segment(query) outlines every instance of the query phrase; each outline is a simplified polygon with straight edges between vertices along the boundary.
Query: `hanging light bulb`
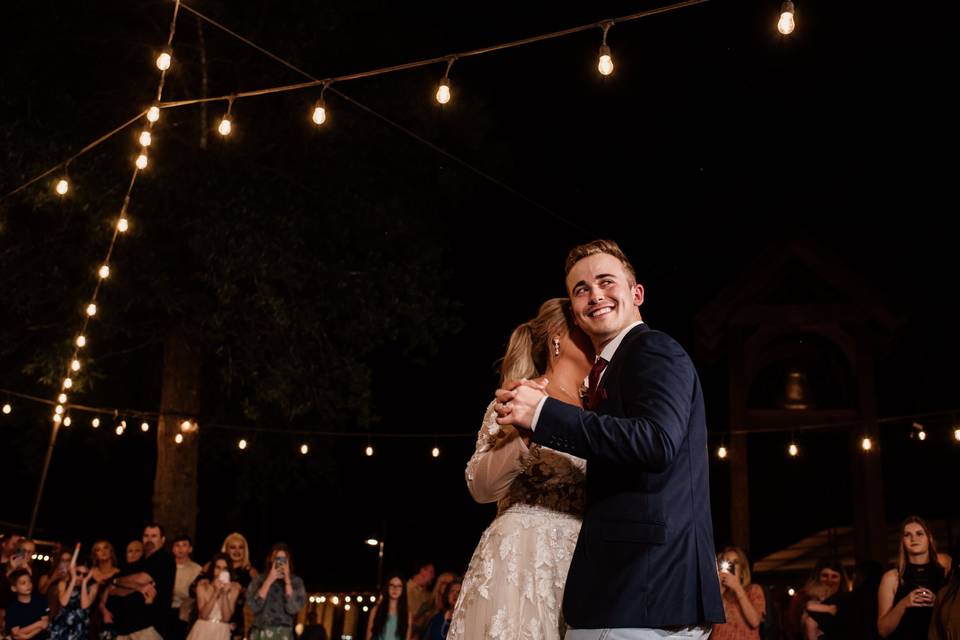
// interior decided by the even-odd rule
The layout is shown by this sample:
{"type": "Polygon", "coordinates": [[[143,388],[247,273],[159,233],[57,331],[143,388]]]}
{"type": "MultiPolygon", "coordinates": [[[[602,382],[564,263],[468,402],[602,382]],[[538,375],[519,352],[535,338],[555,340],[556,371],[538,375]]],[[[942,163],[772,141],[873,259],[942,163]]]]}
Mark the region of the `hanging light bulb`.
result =
{"type": "Polygon", "coordinates": [[[97,312],[97,308],[96,304],[91,302],[86,308],[86,314],[91,317],[95,316],[97,312]]]}
{"type": "Polygon", "coordinates": [[[336,606],[339,605],[340,600],[338,596],[333,596],[332,601],[331,599],[332,603],[336,606]]]}
{"type": "MultiPolygon", "coordinates": [[[[920,423],[914,421],[911,426],[916,430],[916,437],[921,441],[925,441],[927,436],[924,426],[920,423]]],[[[911,433],[911,437],[914,435],[911,433]]]]}
{"type": "Polygon", "coordinates": [[[141,431],[145,433],[149,431],[150,427],[149,423],[145,421],[141,424],[141,431]]]}
{"type": "Polygon", "coordinates": [[[792,588],[788,588],[787,593],[790,597],[792,597],[796,594],[796,590],[795,589],[791,587],[792,588]]]}
{"type": "Polygon", "coordinates": [[[124,431],[124,427],[121,425],[117,425],[115,429],[115,434],[118,436],[122,435],[124,431]]]}
{"type": "Polygon", "coordinates": [[[614,23],[609,21],[602,24],[603,32],[602,46],[599,48],[598,69],[599,73],[604,76],[608,76],[612,74],[614,67],[612,59],[611,49],[607,44],[607,33],[614,23]]]}
{"type": "Polygon", "coordinates": [[[73,382],[71,378],[68,377],[63,380],[62,384],[62,388],[66,389],[70,389],[73,385],[73,382]]]}
{"type": "Polygon", "coordinates": [[[138,140],[141,146],[146,147],[150,146],[152,142],[152,134],[148,131],[142,131],[139,136],[138,140]]]}
{"type": "Polygon", "coordinates": [[[927,436],[926,431],[922,430],[918,432],[917,436],[920,441],[925,441],[927,436]]]}
{"type": "Polygon", "coordinates": [[[55,188],[56,193],[62,196],[67,194],[69,190],[69,183],[66,178],[62,178],[56,183],[55,188]]]}
{"type": "Polygon", "coordinates": [[[369,607],[366,605],[365,604],[362,608],[362,611],[366,613],[367,612],[369,611],[369,607]]]}
{"type": "Polygon", "coordinates": [[[726,447],[724,445],[720,445],[720,446],[717,451],[717,454],[718,458],[722,459],[726,459],[728,455],[728,451],[726,447]]]}
{"type": "Polygon", "coordinates": [[[229,135],[232,131],[232,123],[230,119],[229,115],[225,115],[221,120],[218,126],[218,131],[220,135],[225,136],[229,135]]]}
{"type": "Polygon", "coordinates": [[[246,440],[244,439],[240,439],[238,443],[238,447],[240,450],[244,450],[247,448],[248,444],[246,440]]]}
{"type": "Polygon", "coordinates": [[[956,427],[954,430],[954,437],[956,441],[960,442],[960,427],[956,427]]]}
{"type": "Polygon", "coordinates": [[[326,602],[327,600],[326,596],[321,595],[318,599],[318,602],[322,604],[326,602]]]}
{"type": "Polygon", "coordinates": [[[325,123],[326,119],[326,112],[325,107],[322,100],[318,100],[314,107],[312,114],[312,118],[313,122],[317,125],[321,125],[325,123]]]}
{"type": "Polygon", "coordinates": [[[306,444],[302,444],[300,448],[300,453],[303,455],[307,455],[309,451],[309,446],[306,444]]]}
{"type": "Polygon", "coordinates": [[[146,117],[149,122],[154,123],[158,121],[160,116],[160,110],[158,106],[154,105],[148,109],[146,117]]]}
{"type": "Polygon", "coordinates": [[[183,442],[184,438],[182,434],[181,433],[177,433],[174,438],[175,443],[179,445],[183,442]]]}
{"type": "Polygon", "coordinates": [[[781,12],[777,27],[779,32],[784,35],[789,35],[795,30],[795,10],[793,2],[790,0],[785,0],[781,7],[781,12]]]}
{"type": "Polygon", "coordinates": [[[56,413],[53,416],[53,422],[59,425],[62,421],[62,416],[56,413]]]}
{"type": "Polygon", "coordinates": [[[2,407],[2,413],[6,415],[9,415],[12,411],[12,405],[9,403],[4,403],[2,407]]]}
{"type": "Polygon", "coordinates": [[[65,404],[67,401],[67,396],[65,393],[61,393],[58,397],[58,402],[61,404],[65,404]]]}
{"type": "Polygon", "coordinates": [[[87,341],[85,336],[81,334],[76,339],[75,343],[78,348],[82,348],[86,345],[87,341]]]}
{"type": "Polygon", "coordinates": [[[193,425],[190,420],[183,420],[180,424],[180,428],[181,432],[188,432],[192,430],[193,425]]]}
{"type": "Polygon", "coordinates": [[[431,454],[433,458],[438,458],[440,455],[440,449],[436,446],[432,448],[431,454]]]}
{"type": "Polygon", "coordinates": [[[363,596],[357,596],[356,600],[358,604],[359,603],[362,603],[364,599],[363,596]]]}
{"type": "Polygon", "coordinates": [[[121,233],[125,233],[129,228],[129,221],[125,216],[121,216],[118,221],[117,226],[117,230],[121,233]]]}
{"type": "Polygon", "coordinates": [[[98,417],[94,417],[91,422],[91,426],[95,429],[99,428],[100,424],[100,420],[98,417]]]}
{"type": "Polygon", "coordinates": [[[148,164],[148,158],[145,154],[141,153],[136,159],[135,164],[138,169],[142,170],[146,168],[148,164]]]}
{"type": "Polygon", "coordinates": [[[365,449],[365,455],[371,458],[374,454],[374,448],[370,445],[368,445],[365,449]]]}
{"type": "Polygon", "coordinates": [[[346,596],[344,600],[347,603],[351,603],[351,596],[346,596]]]}
{"type": "Polygon", "coordinates": [[[61,416],[64,412],[64,408],[62,405],[58,404],[55,408],[55,413],[61,416]]]}
{"type": "Polygon", "coordinates": [[[873,446],[872,439],[868,436],[864,436],[861,442],[861,446],[864,451],[868,451],[872,450],[873,446]]]}
{"type": "Polygon", "coordinates": [[[793,442],[791,442],[788,447],[788,454],[792,457],[797,457],[799,453],[799,449],[797,445],[793,442]]]}
{"type": "Polygon", "coordinates": [[[71,370],[75,372],[79,371],[81,367],[81,363],[78,359],[74,359],[71,363],[71,367],[70,365],[71,370]]]}
{"type": "Polygon", "coordinates": [[[611,75],[613,71],[613,64],[610,47],[606,45],[601,45],[599,52],[598,71],[605,76],[611,75]]]}
{"type": "Polygon", "coordinates": [[[67,427],[71,426],[72,422],[71,416],[67,416],[63,418],[63,426],[67,427]]]}
{"type": "Polygon", "coordinates": [[[436,92],[436,98],[437,102],[443,105],[447,104],[451,98],[451,91],[449,78],[445,76],[441,81],[436,92]]]}
{"type": "Polygon", "coordinates": [[[159,54],[156,60],[156,65],[159,70],[164,71],[168,70],[170,68],[172,61],[172,57],[169,51],[166,50],[159,54]]]}
{"type": "Polygon", "coordinates": [[[349,604],[345,604],[344,609],[345,611],[349,611],[351,609],[351,605],[349,604]]]}
{"type": "Polygon", "coordinates": [[[110,273],[110,267],[105,264],[98,269],[98,274],[101,279],[105,279],[109,277],[110,273]]]}

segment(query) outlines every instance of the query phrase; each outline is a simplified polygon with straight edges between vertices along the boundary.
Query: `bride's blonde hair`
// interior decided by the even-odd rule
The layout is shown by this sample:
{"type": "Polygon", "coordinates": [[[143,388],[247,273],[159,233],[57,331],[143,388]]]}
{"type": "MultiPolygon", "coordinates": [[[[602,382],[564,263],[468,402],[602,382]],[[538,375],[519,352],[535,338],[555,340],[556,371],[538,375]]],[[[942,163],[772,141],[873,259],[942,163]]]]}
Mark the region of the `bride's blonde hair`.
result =
{"type": "Polygon", "coordinates": [[[500,371],[501,375],[501,385],[510,380],[535,378],[542,375],[546,370],[551,348],[551,338],[568,333],[573,324],[569,300],[565,298],[552,298],[542,304],[536,317],[520,325],[512,332],[505,355],[502,360],[500,371]]]}

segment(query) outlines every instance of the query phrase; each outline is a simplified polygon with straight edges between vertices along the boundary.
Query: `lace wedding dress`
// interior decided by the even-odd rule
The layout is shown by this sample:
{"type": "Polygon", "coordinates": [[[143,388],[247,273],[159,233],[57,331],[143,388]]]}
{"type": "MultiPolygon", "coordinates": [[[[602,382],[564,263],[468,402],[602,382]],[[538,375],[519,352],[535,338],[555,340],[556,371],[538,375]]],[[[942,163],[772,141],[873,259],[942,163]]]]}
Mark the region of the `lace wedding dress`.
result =
{"type": "Polygon", "coordinates": [[[527,447],[512,428],[498,426],[492,402],[487,409],[475,451],[466,468],[467,485],[473,497],[480,503],[497,502],[497,516],[484,532],[469,564],[452,618],[447,640],[561,640],[565,628],[561,613],[562,593],[581,524],[584,499],[585,460],[535,444],[527,447]]]}

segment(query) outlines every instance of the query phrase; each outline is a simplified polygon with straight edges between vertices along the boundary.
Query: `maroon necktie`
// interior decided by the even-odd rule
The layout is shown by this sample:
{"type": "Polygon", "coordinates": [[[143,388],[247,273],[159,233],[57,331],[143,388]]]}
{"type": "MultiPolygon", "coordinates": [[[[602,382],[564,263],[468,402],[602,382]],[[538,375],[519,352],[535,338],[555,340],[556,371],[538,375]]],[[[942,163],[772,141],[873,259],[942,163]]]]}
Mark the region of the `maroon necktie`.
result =
{"type": "Polygon", "coordinates": [[[609,362],[601,357],[598,357],[595,362],[589,374],[588,381],[588,388],[587,409],[591,410],[595,409],[599,402],[600,396],[598,388],[601,375],[609,362]]]}

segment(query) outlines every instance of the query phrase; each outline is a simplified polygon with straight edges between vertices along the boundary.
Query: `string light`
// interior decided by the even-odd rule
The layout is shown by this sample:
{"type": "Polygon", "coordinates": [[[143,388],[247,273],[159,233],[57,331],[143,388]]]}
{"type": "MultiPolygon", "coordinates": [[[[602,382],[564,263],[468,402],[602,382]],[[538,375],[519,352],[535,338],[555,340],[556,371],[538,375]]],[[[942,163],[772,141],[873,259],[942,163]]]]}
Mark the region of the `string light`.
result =
{"type": "Polygon", "coordinates": [[[722,443],[717,450],[717,454],[718,458],[722,460],[727,458],[728,454],[727,449],[722,443]]]}
{"type": "Polygon", "coordinates": [[[150,427],[149,423],[145,421],[141,425],[141,431],[145,433],[149,431],[150,427]]]}
{"type": "Polygon", "coordinates": [[[87,340],[85,336],[81,334],[76,338],[75,343],[78,348],[82,348],[86,346],[87,342],[87,340]]]}
{"type": "Polygon", "coordinates": [[[349,604],[345,604],[344,609],[345,611],[349,611],[351,609],[351,605],[349,604]]]}
{"type": "Polygon", "coordinates": [[[152,134],[148,131],[142,131],[138,139],[141,146],[146,147],[150,146],[152,142],[152,134]]]}
{"type": "Polygon", "coordinates": [[[117,228],[120,233],[125,233],[129,228],[129,221],[125,216],[121,216],[118,221],[117,228]]]}
{"type": "Polygon", "coordinates": [[[226,113],[221,119],[217,129],[219,134],[225,137],[229,135],[232,131],[231,111],[232,111],[233,98],[231,96],[228,100],[228,108],[226,113]]]}
{"type": "Polygon", "coordinates": [[[303,455],[307,455],[309,451],[309,446],[305,443],[301,445],[300,449],[300,453],[303,455]]]}
{"type": "Polygon", "coordinates": [[[100,267],[98,271],[98,275],[101,279],[105,279],[109,277],[110,273],[110,267],[105,264],[100,267]]]}
{"type": "Polygon", "coordinates": [[[371,458],[374,454],[374,449],[371,444],[366,446],[365,451],[365,455],[371,458]]]}
{"type": "Polygon", "coordinates": [[[351,603],[351,596],[346,596],[344,600],[347,603],[351,603]]]}
{"type": "Polygon", "coordinates": [[[70,416],[66,416],[63,420],[63,426],[67,427],[71,426],[72,422],[72,420],[70,416]]]}
{"type": "Polygon", "coordinates": [[[795,589],[791,587],[792,588],[788,588],[787,593],[790,597],[793,597],[796,593],[795,589]]]}
{"type": "Polygon", "coordinates": [[[115,432],[117,436],[123,435],[124,429],[123,425],[117,425],[115,429],[115,432]]]}
{"type": "Polygon", "coordinates": [[[81,367],[81,362],[77,359],[73,359],[70,366],[71,370],[75,372],[79,371],[81,367]]]}
{"type": "Polygon", "coordinates": [[[363,596],[357,596],[356,600],[358,604],[359,603],[362,603],[364,599],[363,596]]]}
{"type": "Polygon", "coordinates": [[[368,612],[369,611],[369,607],[365,605],[362,607],[362,611],[364,612],[368,612]]]}
{"type": "Polygon", "coordinates": [[[449,73],[452,66],[456,59],[454,56],[448,59],[447,67],[443,77],[440,82],[435,96],[438,103],[444,105],[448,103],[452,97],[450,85],[449,73]]]}
{"type": "Polygon", "coordinates": [[[59,415],[63,414],[64,412],[64,407],[60,404],[58,404],[55,408],[55,413],[59,415]]]}
{"type": "Polygon", "coordinates": [[[438,447],[434,446],[431,452],[432,457],[437,459],[440,455],[440,450],[438,447]]]}
{"type": "Polygon", "coordinates": [[[12,410],[12,405],[9,403],[5,403],[2,407],[2,413],[6,415],[7,415],[11,414],[12,410]]]}
{"type": "Polygon", "coordinates": [[[184,439],[183,435],[181,433],[177,433],[174,438],[174,442],[178,445],[182,443],[184,439]]]}
{"type": "Polygon", "coordinates": [[[777,27],[779,32],[784,35],[789,35],[795,30],[795,12],[794,3],[790,0],[785,0],[781,7],[781,12],[777,27]]]}
{"type": "Polygon", "coordinates": [[[339,605],[340,600],[338,596],[333,596],[333,597],[331,600],[332,604],[335,606],[339,605]]]}
{"type": "Polygon", "coordinates": [[[376,596],[370,596],[370,598],[369,598],[371,603],[375,603],[376,599],[376,596]]]}
{"type": "Polygon", "coordinates": [[[96,304],[91,302],[86,308],[86,314],[91,317],[95,316],[97,312],[97,308],[96,304]]]}
{"type": "Polygon", "coordinates": [[[325,123],[327,118],[324,95],[330,83],[326,82],[324,84],[319,98],[315,104],[312,114],[312,119],[315,124],[319,126],[325,123]]]}
{"type": "Polygon", "coordinates": [[[159,119],[160,115],[160,110],[158,106],[154,105],[148,109],[146,116],[148,121],[152,123],[156,123],[159,119]]]}
{"type": "Polygon", "coordinates": [[[156,65],[159,70],[164,71],[168,70],[170,67],[172,62],[172,58],[171,53],[167,50],[165,50],[159,54],[156,60],[156,65]]]}
{"type": "Polygon", "coordinates": [[[58,402],[61,404],[65,404],[67,401],[67,396],[65,393],[61,393],[58,397],[58,402]]]}
{"type": "Polygon", "coordinates": [[[142,170],[146,168],[148,164],[148,158],[145,154],[141,153],[136,157],[135,165],[138,169],[142,170]]]}
{"type": "Polygon", "coordinates": [[[954,439],[959,442],[960,442],[960,427],[956,427],[954,430],[954,439]]]}
{"type": "Polygon", "coordinates": [[[100,420],[98,417],[94,417],[91,422],[91,426],[95,429],[99,428],[100,424],[100,420]]]}
{"type": "Polygon", "coordinates": [[[72,388],[73,384],[73,382],[71,378],[68,377],[63,380],[62,384],[62,388],[67,389],[68,389],[72,388]]]}
{"type": "Polygon", "coordinates": [[[240,439],[238,443],[238,447],[240,450],[244,450],[247,448],[248,444],[246,440],[244,439],[240,439]]]}
{"type": "Polygon", "coordinates": [[[321,596],[318,598],[318,602],[322,604],[326,602],[327,599],[326,596],[321,596]]]}
{"type": "Polygon", "coordinates": [[[614,67],[610,48],[607,44],[607,34],[609,30],[613,25],[612,21],[603,22],[603,35],[602,44],[599,50],[598,71],[604,76],[608,76],[612,74],[614,67]]]}
{"type": "Polygon", "coordinates": [[[69,182],[66,178],[62,178],[55,184],[55,189],[56,193],[62,196],[66,195],[69,190],[69,182]]]}
{"type": "Polygon", "coordinates": [[[62,421],[62,416],[59,414],[54,413],[53,418],[54,423],[55,423],[59,425],[62,421]]]}
{"type": "Polygon", "coordinates": [[[872,439],[868,436],[864,436],[861,442],[861,446],[863,450],[867,452],[872,450],[873,446],[872,439]]]}
{"type": "MultiPolygon", "coordinates": [[[[922,424],[917,422],[913,422],[911,426],[916,430],[916,436],[921,442],[926,440],[927,435],[924,428],[922,424]]],[[[911,437],[913,434],[911,432],[911,437]]]]}

